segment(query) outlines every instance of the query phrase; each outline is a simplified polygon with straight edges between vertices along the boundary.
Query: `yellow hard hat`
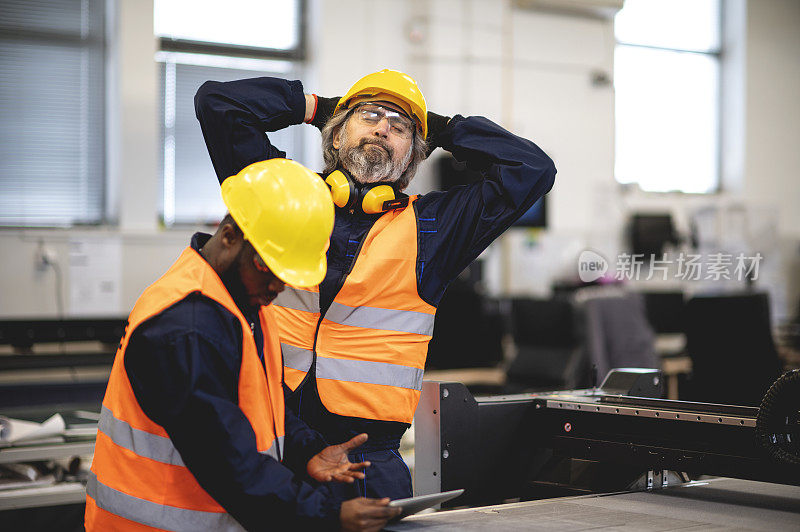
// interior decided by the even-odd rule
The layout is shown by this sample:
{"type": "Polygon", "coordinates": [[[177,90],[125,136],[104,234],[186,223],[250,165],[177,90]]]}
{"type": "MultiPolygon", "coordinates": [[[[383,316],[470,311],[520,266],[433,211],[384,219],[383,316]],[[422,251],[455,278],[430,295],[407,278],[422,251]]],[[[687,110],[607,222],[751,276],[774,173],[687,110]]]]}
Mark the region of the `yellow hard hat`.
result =
{"type": "Polygon", "coordinates": [[[226,179],[221,187],[223,201],[246,238],[273,273],[285,282],[293,286],[306,287],[318,285],[326,275],[326,254],[334,221],[334,208],[330,191],[319,176],[295,161],[284,159],[272,159],[249,165],[237,174],[226,179]]]}
{"type": "Polygon", "coordinates": [[[427,137],[427,109],[424,97],[415,80],[406,74],[395,70],[385,69],[365,76],[356,82],[339,101],[333,113],[342,108],[347,109],[356,104],[365,101],[388,101],[401,107],[417,124],[423,138],[427,137]]]}

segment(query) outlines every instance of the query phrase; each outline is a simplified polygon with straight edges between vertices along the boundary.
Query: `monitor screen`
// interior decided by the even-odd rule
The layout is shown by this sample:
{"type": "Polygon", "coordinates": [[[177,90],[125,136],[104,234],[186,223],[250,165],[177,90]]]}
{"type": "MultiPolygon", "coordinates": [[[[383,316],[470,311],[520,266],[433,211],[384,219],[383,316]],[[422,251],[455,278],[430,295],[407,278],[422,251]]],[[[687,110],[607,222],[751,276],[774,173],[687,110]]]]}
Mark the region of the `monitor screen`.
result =
{"type": "Polygon", "coordinates": [[[642,254],[647,261],[651,254],[659,256],[667,243],[677,243],[676,236],[671,214],[646,214],[638,213],[631,216],[630,223],[630,243],[633,254],[642,254]]]}
{"type": "Polygon", "coordinates": [[[535,227],[542,228],[546,227],[546,208],[547,196],[543,196],[534,203],[532,207],[521,216],[514,224],[514,226],[529,227],[535,227]]]}

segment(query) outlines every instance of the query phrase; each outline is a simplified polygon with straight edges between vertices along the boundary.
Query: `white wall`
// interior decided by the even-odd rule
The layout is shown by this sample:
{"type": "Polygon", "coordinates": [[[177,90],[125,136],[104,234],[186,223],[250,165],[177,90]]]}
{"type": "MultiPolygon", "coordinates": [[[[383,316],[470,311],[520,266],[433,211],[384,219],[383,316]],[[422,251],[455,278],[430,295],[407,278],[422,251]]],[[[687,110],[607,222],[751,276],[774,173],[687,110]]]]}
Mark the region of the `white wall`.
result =
{"type": "Polygon", "coordinates": [[[50,268],[41,270],[34,267],[40,243],[55,254],[64,279],[61,288],[65,314],[76,316],[126,315],[143,289],[164,272],[188,243],[192,231],[134,232],[111,229],[91,230],[50,230],[0,231],[0,247],[4,250],[0,261],[4,275],[0,276],[0,319],[55,317],[59,316],[56,295],[56,273],[50,268]],[[103,247],[90,256],[89,275],[82,276],[84,255],[75,253],[77,246],[103,247]],[[91,271],[103,273],[102,277],[93,275],[91,271]]]}
{"type": "Polygon", "coordinates": [[[750,200],[775,206],[779,213],[779,228],[781,233],[800,239],[800,148],[800,2],[793,0],[760,0],[749,2],[747,11],[746,104],[746,147],[744,196],[750,200]]]}
{"type": "MultiPolygon", "coordinates": [[[[613,255],[619,248],[623,219],[628,211],[641,208],[676,211],[680,218],[697,205],[742,200],[777,209],[783,264],[780,282],[791,305],[799,294],[797,243],[800,238],[800,155],[796,148],[800,143],[800,60],[800,3],[795,0],[725,0],[741,12],[740,24],[745,34],[732,58],[742,58],[725,82],[740,89],[728,105],[741,111],[737,134],[729,135],[725,145],[740,157],[725,167],[727,193],[714,196],[623,194],[613,179],[613,88],[592,80],[613,75],[613,26],[610,19],[577,13],[535,11],[513,0],[310,0],[309,57],[304,83],[307,91],[329,96],[341,95],[360,75],[385,67],[402,69],[418,79],[432,110],[444,114],[482,114],[537,143],[555,159],[559,172],[549,205],[549,231],[536,235],[515,229],[489,252],[489,272],[496,291],[537,293],[545,290],[551,278],[569,273],[580,250],[590,246],[613,255]]],[[[71,241],[119,242],[122,263],[117,297],[108,314],[126,314],[142,289],[164,270],[187,242],[192,230],[163,230],[158,227],[158,79],[152,23],[152,0],[117,0],[117,26],[112,30],[109,156],[110,198],[118,223],[107,228],[72,230],[1,230],[0,317],[56,316],[54,274],[33,269],[39,241],[56,251],[65,273],[63,292],[67,309],[77,306],[70,304],[69,259],[71,241]]],[[[424,192],[432,187],[431,165],[424,165],[411,188],[424,192]]]]}
{"type": "Polygon", "coordinates": [[[120,0],[111,2],[108,91],[108,159],[109,187],[107,204],[115,222],[106,227],[74,229],[0,229],[0,267],[4,274],[0,278],[0,318],[58,317],[56,272],[52,269],[36,269],[36,258],[41,246],[53,253],[63,278],[60,289],[65,315],[126,315],[143,289],[165,271],[188,241],[192,230],[161,230],[158,225],[159,85],[154,55],[158,46],[153,31],[153,0],[120,0]],[[91,267],[87,269],[82,263],[87,257],[75,252],[80,244],[99,250],[89,257],[91,267]],[[110,272],[103,278],[91,276],[92,271],[110,272]]]}
{"type": "MultiPolygon", "coordinates": [[[[800,148],[800,21],[800,2],[793,0],[760,0],[749,2],[747,12],[746,107],[745,174],[744,199],[774,209],[778,217],[778,230],[782,255],[780,269],[785,273],[786,287],[784,308],[788,317],[797,311],[800,297],[800,148]]],[[[776,313],[784,309],[777,308],[776,313]]]]}

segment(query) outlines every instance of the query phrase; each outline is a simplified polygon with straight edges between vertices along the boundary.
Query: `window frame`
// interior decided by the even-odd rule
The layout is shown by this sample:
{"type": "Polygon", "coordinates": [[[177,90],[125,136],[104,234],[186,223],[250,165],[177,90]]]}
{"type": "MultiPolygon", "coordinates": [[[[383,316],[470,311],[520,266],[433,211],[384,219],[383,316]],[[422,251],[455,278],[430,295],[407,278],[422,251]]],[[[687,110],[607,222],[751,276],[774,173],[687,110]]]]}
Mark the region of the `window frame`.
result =
{"type": "MultiPolygon", "coordinates": [[[[167,213],[168,187],[166,177],[168,131],[167,118],[169,102],[166,101],[166,87],[168,83],[169,65],[186,64],[171,59],[182,55],[211,56],[223,59],[253,59],[268,62],[288,62],[293,64],[292,72],[299,74],[305,70],[307,57],[308,0],[297,0],[298,39],[295,47],[286,50],[280,49],[256,47],[164,37],[158,37],[158,48],[155,61],[159,68],[165,68],[165,76],[160,80],[159,92],[160,96],[159,107],[159,138],[158,215],[160,223],[168,229],[180,229],[209,223],[209,220],[181,221],[174,220],[174,208],[172,219],[168,221],[167,213]]],[[[302,155],[305,150],[305,140],[298,134],[298,144],[302,155]]],[[[175,187],[175,176],[171,188],[175,187]]],[[[253,72],[263,72],[254,68],[253,72]]]]}
{"type": "Polygon", "coordinates": [[[307,0],[297,0],[298,39],[297,44],[294,48],[285,50],[281,49],[255,47],[184,39],[174,39],[166,37],[158,37],[159,43],[158,51],[217,55],[233,57],[303,61],[307,59],[307,0]]]}

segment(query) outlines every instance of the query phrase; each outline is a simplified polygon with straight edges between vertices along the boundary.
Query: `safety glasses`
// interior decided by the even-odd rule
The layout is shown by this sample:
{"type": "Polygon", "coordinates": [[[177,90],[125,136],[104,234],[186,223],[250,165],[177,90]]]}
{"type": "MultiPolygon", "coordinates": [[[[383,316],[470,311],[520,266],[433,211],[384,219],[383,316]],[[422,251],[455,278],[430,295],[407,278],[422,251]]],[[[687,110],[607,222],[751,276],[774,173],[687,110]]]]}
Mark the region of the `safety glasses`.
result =
{"type": "Polygon", "coordinates": [[[266,273],[271,273],[271,271],[260,256],[256,252],[253,257],[253,263],[256,269],[261,272],[266,273]]]}
{"type": "Polygon", "coordinates": [[[390,131],[395,135],[402,138],[410,138],[414,132],[415,126],[411,119],[399,112],[376,104],[364,104],[354,109],[354,115],[361,123],[373,126],[379,123],[386,117],[391,127],[390,131]]]}

